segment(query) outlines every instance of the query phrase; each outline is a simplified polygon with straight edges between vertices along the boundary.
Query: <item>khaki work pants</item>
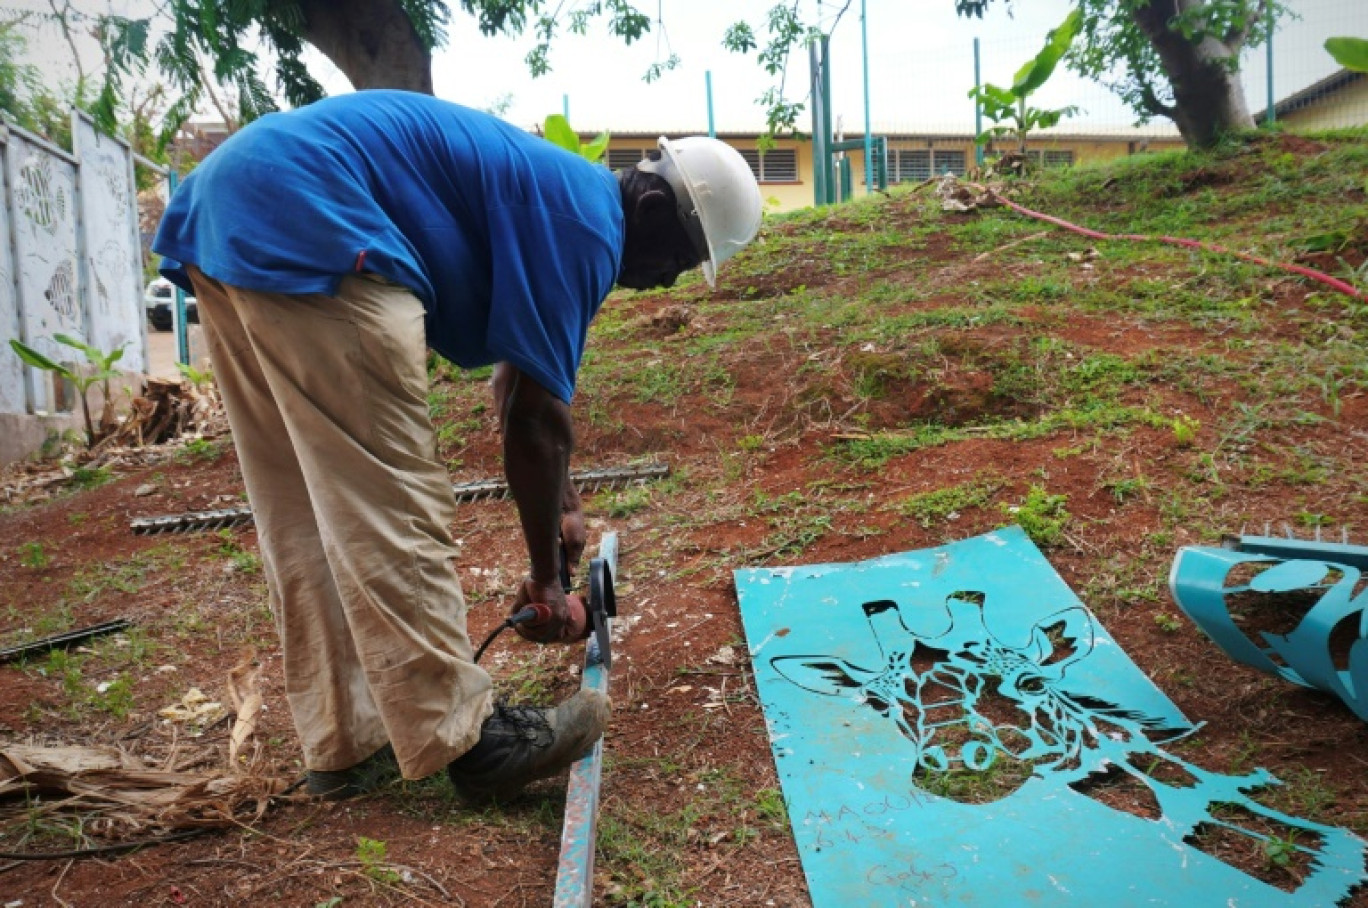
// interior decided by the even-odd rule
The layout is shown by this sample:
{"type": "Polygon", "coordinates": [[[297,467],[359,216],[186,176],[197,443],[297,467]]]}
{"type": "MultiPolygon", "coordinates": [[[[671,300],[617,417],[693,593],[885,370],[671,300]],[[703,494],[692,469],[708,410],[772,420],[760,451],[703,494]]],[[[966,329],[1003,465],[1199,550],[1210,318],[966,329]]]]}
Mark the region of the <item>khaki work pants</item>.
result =
{"type": "Polygon", "coordinates": [[[489,676],[473,662],[450,531],[456,507],[449,477],[436,457],[435,435],[428,412],[424,310],[419,300],[405,289],[368,276],[347,276],[335,296],[256,293],[220,283],[190,268],[214,374],[222,394],[258,532],[271,606],[280,636],[288,701],[309,770],[338,770],[354,766],[390,741],[405,778],[420,778],[434,773],[475,744],[493,703],[489,676]]]}

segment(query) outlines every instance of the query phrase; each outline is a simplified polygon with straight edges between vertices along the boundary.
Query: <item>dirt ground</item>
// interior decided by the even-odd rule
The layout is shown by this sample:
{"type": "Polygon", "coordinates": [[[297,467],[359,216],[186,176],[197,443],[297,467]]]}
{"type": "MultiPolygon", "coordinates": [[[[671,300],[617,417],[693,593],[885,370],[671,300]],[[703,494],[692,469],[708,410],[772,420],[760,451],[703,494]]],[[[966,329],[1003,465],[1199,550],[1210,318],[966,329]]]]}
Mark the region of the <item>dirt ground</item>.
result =
{"type": "MultiPolygon", "coordinates": [[[[1193,627],[1169,599],[1164,579],[1176,548],[1309,513],[1334,515],[1333,527],[1368,528],[1368,395],[1350,386],[1334,401],[1303,391],[1297,406],[1318,417],[1280,426],[1279,446],[1233,437],[1221,420],[1251,399],[1232,372],[1213,390],[1174,379],[1133,386],[1124,401],[1173,417],[1193,413],[1195,440],[1160,424],[1103,432],[1065,426],[1036,438],[966,434],[861,468],[831,456],[833,447],[933,417],[956,428],[1039,415],[1031,401],[1002,394],[984,362],[1022,340],[1047,335],[1069,350],[1135,361],[1231,354],[1230,333],[1180,319],[1080,310],[1044,299],[1018,306],[1013,321],[923,330],[940,338],[936,380],[885,369],[879,394],[857,393],[882,356],[907,357],[915,336],[852,345],[837,321],[796,323],[785,308],[804,294],[852,300],[873,282],[910,291],[879,303],[890,321],[975,305],[973,286],[1033,276],[1038,254],[1025,248],[981,260],[944,236],[921,196],[896,196],[868,215],[767,226],[766,248],[806,250],[726,275],[715,294],[692,282],[672,292],[611,298],[594,336],[576,409],[579,469],[663,460],[672,473],[664,482],[588,495],[592,547],[607,529],[620,534],[619,620],[594,903],[606,905],[804,906],[810,902],[788,825],[757,797],[779,785],[753,685],[730,571],[745,566],[853,561],[968,537],[1000,526],[1035,483],[1067,498],[1070,521],[1047,557],[1129,655],[1203,732],[1183,755],[1210,770],[1233,772],[1263,766],[1290,784],[1282,807],[1368,835],[1368,727],[1333,698],[1236,665],[1193,627]],[[1210,482],[1204,471],[1230,469],[1201,456],[1242,444],[1267,472],[1287,476],[1297,453],[1334,460],[1335,472],[1314,481],[1210,482]],[[891,505],[914,495],[986,477],[994,496],[937,520],[915,520],[891,505]],[[868,232],[870,222],[913,239],[881,249],[879,265],[855,273],[833,266],[836,240],[868,232]],[[726,368],[726,381],[642,394],[640,384],[687,367],[703,348],[726,368]],[[705,348],[742,318],[772,318],[772,328],[734,346],[705,348]],[[616,354],[636,362],[631,382],[608,369],[616,354]],[[1172,521],[1177,503],[1199,512],[1201,521],[1172,521]]],[[[248,648],[261,665],[265,708],[243,766],[290,782],[301,773],[252,528],[146,537],[129,531],[130,518],[242,505],[244,489],[229,437],[222,435],[126,455],[102,486],[78,489],[79,478],[35,486],[44,467],[9,472],[10,500],[0,519],[0,645],[115,618],[129,619],[138,632],[88,645],[67,661],[39,658],[0,667],[0,742],[117,745],[152,766],[223,768],[230,721],[201,730],[157,716],[193,688],[226,702],[226,677],[248,648]]],[[[0,905],[197,905],[548,905],[555,882],[564,780],[552,780],[505,809],[462,811],[437,779],[336,805],[286,795],[235,827],[127,853],[0,863],[0,905]]],[[[510,501],[464,503],[455,527],[474,640],[499,622],[525,559],[510,501]]],[[[435,379],[442,451],[457,482],[500,475],[499,445],[483,381],[442,369],[435,379]]],[[[536,649],[504,636],[485,658],[509,695],[560,698],[578,685],[579,650],[536,649]]],[[[67,852],[122,840],[27,812],[7,813],[0,851],[67,852]]],[[[1323,298],[1297,279],[1269,277],[1256,291],[1280,310],[1274,330],[1293,342],[1324,321],[1323,298]]],[[[1103,262],[1078,280],[1118,285],[1172,264],[1103,262]]],[[[1285,887],[1291,872],[1251,857],[1250,869],[1285,887]]],[[[1347,904],[1368,906],[1362,890],[1347,904]]]]}

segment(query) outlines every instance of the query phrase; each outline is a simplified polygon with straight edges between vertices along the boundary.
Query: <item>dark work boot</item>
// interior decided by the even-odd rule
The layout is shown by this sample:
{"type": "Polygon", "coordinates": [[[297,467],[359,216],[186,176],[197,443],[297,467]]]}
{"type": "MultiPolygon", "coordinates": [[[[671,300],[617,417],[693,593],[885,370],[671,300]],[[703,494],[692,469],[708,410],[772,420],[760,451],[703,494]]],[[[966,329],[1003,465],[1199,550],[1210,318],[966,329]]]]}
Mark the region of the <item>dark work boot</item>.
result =
{"type": "Polygon", "coordinates": [[[375,791],[398,779],[401,774],[391,745],[387,744],[363,762],[346,769],[331,771],[308,770],[307,775],[306,790],[308,794],[321,797],[327,800],[343,800],[375,791]]]}
{"type": "Polygon", "coordinates": [[[532,781],[553,776],[589,752],[608,726],[611,709],[610,698],[596,691],[582,690],[555,708],[497,706],[482,726],[480,739],[472,749],[448,765],[448,774],[459,798],[469,804],[482,804],[511,797],[532,781]]]}

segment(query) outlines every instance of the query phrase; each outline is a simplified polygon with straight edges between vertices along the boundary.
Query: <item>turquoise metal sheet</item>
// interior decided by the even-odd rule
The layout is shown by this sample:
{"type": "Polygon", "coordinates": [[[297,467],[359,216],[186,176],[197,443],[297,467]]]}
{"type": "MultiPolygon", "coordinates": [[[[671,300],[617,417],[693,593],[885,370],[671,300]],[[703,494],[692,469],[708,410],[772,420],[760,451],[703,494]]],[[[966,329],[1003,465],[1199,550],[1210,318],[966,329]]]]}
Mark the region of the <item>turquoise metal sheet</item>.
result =
{"type": "Polygon", "coordinates": [[[1341,544],[1246,536],[1238,539],[1232,548],[1188,547],[1179,550],[1170,573],[1170,590],[1179,607],[1225,652],[1238,661],[1300,685],[1316,688],[1338,697],[1360,718],[1368,721],[1368,589],[1354,593],[1363,583],[1362,568],[1368,565],[1368,547],[1341,544]],[[1255,636],[1245,632],[1231,612],[1232,601],[1246,592],[1270,597],[1296,595],[1299,602],[1311,597],[1311,603],[1293,629],[1285,634],[1263,632],[1255,636]],[[1232,579],[1238,567],[1244,567],[1245,580],[1232,579]],[[1343,630],[1344,645],[1336,645],[1336,633],[1343,630]]]}
{"type": "MultiPolygon", "coordinates": [[[[604,740],[600,736],[589,753],[571,765],[570,770],[553,908],[588,908],[592,906],[597,817],[600,804],[602,774],[604,759],[604,740]]],[[[610,683],[610,661],[600,649],[596,638],[592,636],[587,640],[581,689],[608,694],[610,683]]],[[[606,569],[608,589],[611,596],[611,576],[616,573],[619,547],[617,532],[608,532],[601,541],[598,558],[606,569]]]]}
{"type": "Polygon", "coordinates": [[[1240,777],[1209,772],[1166,751],[1165,744],[1195,729],[1100,626],[1021,530],[1013,527],[946,546],[855,563],[735,571],[735,581],[770,739],[813,903],[818,906],[1048,905],[1053,906],[1333,906],[1364,880],[1365,843],[1348,832],[1281,814],[1258,803],[1249,793],[1278,782],[1262,769],[1240,777]],[[1288,890],[1264,883],[1188,843],[1188,838],[1216,826],[1266,844],[1265,829],[1280,828],[1312,862],[1303,881],[1288,890]],[[1159,811],[1147,817],[1106,805],[1089,782],[1118,776],[1150,793],[1159,811]],[[1230,816],[1234,811],[1252,819],[1246,829],[1230,816]]]}

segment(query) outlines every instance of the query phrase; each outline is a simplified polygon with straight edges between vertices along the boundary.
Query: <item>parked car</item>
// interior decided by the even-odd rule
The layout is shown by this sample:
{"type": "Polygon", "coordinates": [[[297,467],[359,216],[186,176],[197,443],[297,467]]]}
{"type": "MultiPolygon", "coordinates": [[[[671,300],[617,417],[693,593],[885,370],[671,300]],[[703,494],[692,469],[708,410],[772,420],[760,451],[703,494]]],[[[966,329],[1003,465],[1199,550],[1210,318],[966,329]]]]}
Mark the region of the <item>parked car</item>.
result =
{"type": "MultiPolygon", "coordinates": [[[[167,331],[173,327],[173,308],[175,304],[175,286],[164,278],[156,278],[147,285],[144,300],[146,313],[150,327],[160,331],[167,331]]],[[[187,294],[185,298],[186,316],[188,323],[198,323],[196,298],[187,294]]]]}

